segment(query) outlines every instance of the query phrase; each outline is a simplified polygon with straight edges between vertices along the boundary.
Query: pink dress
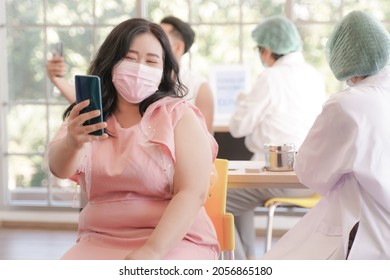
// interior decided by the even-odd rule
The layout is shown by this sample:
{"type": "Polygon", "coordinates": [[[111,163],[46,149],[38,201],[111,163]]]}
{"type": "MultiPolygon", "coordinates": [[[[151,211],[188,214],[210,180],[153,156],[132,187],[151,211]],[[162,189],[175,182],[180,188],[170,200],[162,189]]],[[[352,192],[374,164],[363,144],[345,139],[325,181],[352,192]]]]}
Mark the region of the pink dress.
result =
{"type": "MultiPolygon", "coordinates": [[[[133,250],[141,246],[149,237],[158,223],[172,196],[172,186],[175,160],[174,135],[174,128],[185,111],[191,109],[195,112],[204,127],[204,132],[208,133],[203,118],[198,109],[181,99],[166,97],[149,106],[140,123],[129,128],[121,128],[114,115],[107,119],[107,129],[112,136],[105,140],[88,143],[83,150],[85,155],[81,161],[76,177],[88,197],[89,202],[80,213],[79,226],[79,232],[77,243],[66,252],[62,259],[122,259],[133,250]]],[[[215,230],[203,206],[187,234],[163,259],[219,259],[219,248],[215,230]]],[[[215,159],[218,147],[213,137],[210,134],[210,148],[215,159]]],[[[66,132],[66,122],[53,139],[54,142],[64,136],[66,132]]]]}

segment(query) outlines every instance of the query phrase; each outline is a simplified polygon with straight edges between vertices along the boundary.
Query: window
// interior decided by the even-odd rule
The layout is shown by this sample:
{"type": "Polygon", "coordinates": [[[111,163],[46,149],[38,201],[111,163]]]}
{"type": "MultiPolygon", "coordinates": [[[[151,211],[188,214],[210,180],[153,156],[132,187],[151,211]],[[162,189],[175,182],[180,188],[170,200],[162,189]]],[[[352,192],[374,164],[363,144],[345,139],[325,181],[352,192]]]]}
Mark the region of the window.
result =
{"type": "Polygon", "coordinates": [[[85,73],[93,55],[112,26],[125,19],[136,16],[136,1],[117,0],[105,1],[100,0],[88,1],[69,0],[63,1],[13,1],[9,0],[0,2],[5,13],[2,19],[1,30],[2,42],[8,42],[1,54],[2,67],[6,65],[1,72],[6,74],[1,83],[8,86],[1,88],[1,112],[3,121],[2,132],[1,168],[1,184],[4,188],[6,205],[68,206],[74,205],[74,200],[78,200],[79,191],[74,183],[68,180],[53,180],[45,166],[45,150],[48,142],[61,123],[61,117],[68,103],[53,86],[46,75],[45,64],[46,59],[50,56],[56,43],[61,40],[64,45],[64,53],[68,66],[67,78],[71,80],[75,73],[85,73]]]}
{"type": "Polygon", "coordinates": [[[53,181],[44,165],[45,149],[49,140],[61,123],[61,116],[68,103],[52,85],[46,76],[45,63],[55,43],[61,40],[64,44],[64,53],[68,68],[67,79],[72,80],[75,73],[85,73],[89,63],[104,39],[113,26],[130,17],[143,16],[158,23],[165,15],[175,15],[190,23],[196,32],[196,41],[184,63],[199,70],[207,77],[213,65],[241,64],[249,66],[252,79],[261,71],[261,64],[253,47],[256,45],[251,38],[251,32],[257,23],[265,17],[277,14],[285,14],[297,24],[304,42],[304,57],[325,76],[328,94],[338,91],[344,84],[336,81],[328,68],[325,58],[324,49],[328,35],[334,25],[340,18],[353,9],[364,9],[390,25],[390,2],[386,0],[361,1],[355,0],[199,0],[173,0],[169,1],[151,0],[91,0],[87,1],[75,0],[0,0],[0,42],[7,42],[0,45],[0,191],[0,206],[28,205],[62,207],[72,207],[74,198],[78,199],[78,189],[68,180],[53,181]]]}

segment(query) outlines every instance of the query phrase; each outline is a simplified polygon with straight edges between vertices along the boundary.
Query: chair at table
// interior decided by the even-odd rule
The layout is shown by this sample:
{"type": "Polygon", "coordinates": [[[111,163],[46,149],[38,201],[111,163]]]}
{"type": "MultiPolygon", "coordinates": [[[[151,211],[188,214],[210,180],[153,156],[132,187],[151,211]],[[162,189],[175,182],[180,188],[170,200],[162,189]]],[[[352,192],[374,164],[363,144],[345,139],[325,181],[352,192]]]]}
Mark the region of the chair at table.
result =
{"type": "Polygon", "coordinates": [[[227,180],[228,176],[228,160],[222,159],[216,159],[214,165],[215,165],[218,177],[216,181],[210,189],[209,196],[205,204],[206,210],[216,230],[217,236],[221,251],[221,259],[234,260],[235,239],[234,238],[234,216],[230,213],[226,213],[227,180]]]}
{"type": "Polygon", "coordinates": [[[313,196],[305,197],[275,197],[268,200],[263,204],[268,210],[268,217],[266,233],[266,240],[265,253],[271,248],[272,239],[273,223],[273,219],[276,208],[281,206],[284,207],[295,207],[306,208],[308,209],[313,207],[317,204],[320,199],[320,195],[316,194],[311,195],[313,196]]]}

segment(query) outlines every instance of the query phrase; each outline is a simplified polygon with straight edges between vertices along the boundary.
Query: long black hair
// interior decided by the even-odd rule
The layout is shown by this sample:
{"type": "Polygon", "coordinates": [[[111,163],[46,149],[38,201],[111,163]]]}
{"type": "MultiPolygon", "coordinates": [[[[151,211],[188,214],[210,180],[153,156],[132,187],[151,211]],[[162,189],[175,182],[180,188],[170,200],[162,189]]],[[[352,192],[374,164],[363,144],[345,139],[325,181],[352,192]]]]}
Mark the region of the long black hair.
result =
{"type": "MultiPolygon", "coordinates": [[[[134,18],[122,22],[113,29],[104,41],[89,67],[88,74],[92,75],[96,75],[100,77],[102,85],[102,93],[103,115],[106,118],[112,114],[117,104],[117,95],[115,87],[112,81],[112,70],[117,63],[125,58],[135,37],[144,33],[151,33],[158,39],[163,49],[163,73],[161,82],[157,91],[152,95],[141,102],[139,106],[140,113],[142,116],[150,104],[166,96],[181,97],[185,96],[187,92],[187,88],[182,84],[179,78],[179,66],[172,52],[168,38],[161,26],[144,19],[138,18],[134,18]]],[[[66,109],[63,117],[66,118],[75,104],[75,102],[66,109]]]]}

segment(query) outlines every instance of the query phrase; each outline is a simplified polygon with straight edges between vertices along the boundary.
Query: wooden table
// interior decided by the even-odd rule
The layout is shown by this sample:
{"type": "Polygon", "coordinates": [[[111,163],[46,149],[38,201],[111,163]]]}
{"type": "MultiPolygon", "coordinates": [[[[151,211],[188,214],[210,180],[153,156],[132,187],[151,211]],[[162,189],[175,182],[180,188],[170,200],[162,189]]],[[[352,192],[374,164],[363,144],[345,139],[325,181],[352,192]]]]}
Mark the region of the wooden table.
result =
{"type": "Polygon", "coordinates": [[[251,187],[278,188],[307,188],[302,184],[300,183],[294,171],[273,172],[263,170],[264,162],[258,161],[229,161],[228,188],[247,188],[251,187]]]}

